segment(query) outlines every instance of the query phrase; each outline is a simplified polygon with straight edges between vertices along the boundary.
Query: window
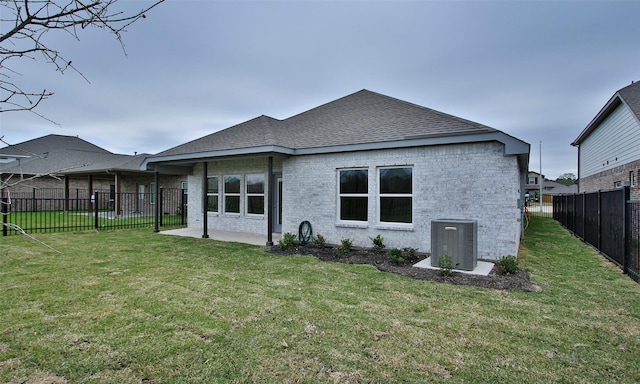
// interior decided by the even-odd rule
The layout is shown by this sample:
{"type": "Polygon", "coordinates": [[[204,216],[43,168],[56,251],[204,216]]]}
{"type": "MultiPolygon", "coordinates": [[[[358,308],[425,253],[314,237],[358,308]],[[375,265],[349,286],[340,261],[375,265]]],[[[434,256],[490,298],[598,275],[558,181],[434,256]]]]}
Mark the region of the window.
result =
{"type": "Polygon", "coordinates": [[[224,213],[233,213],[240,214],[240,182],[241,184],[240,176],[224,176],[224,187],[223,191],[224,197],[224,213]]]}
{"type": "Polygon", "coordinates": [[[629,174],[629,180],[630,184],[632,187],[636,187],[637,185],[636,179],[636,175],[634,171],[630,171],[629,174]]]}
{"type": "Polygon", "coordinates": [[[157,183],[154,182],[150,183],[150,204],[155,204],[156,200],[156,195],[157,191],[156,190],[156,184],[157,183]]]}
{"type": "Polygon", "coordinates": [[[530,176],[528,179],[528,184],[538,184],[538,178],[536,177],[530,176]]]}
{"type": "Polygon", "coordinates": [[[412,223],[412,189],[413,185],[412,180],[412,167],[396,167],[392,168],[383,168],[379,169],[379,222],[402,223],[412,223]]]}
{"type": "MultiPolygon", "coordinates": [[[[207,212],[215,212],[215,213],[219,212],[219,177],[207,177],[207,212]]],[[[185,191],[186,194],[186,188],[185,191]]]]}
{"type": "Polygon", "coordinates": [[[248,215],[263,215],[265,206],[264,202],[265,194],[265,176],[261,174],[255,175],[246,175],[246,211],[248,215]]]}
{"type": "Polygon", "coordinates": [[[368,221],[368,170],[364,169],[352,169],[348,170],[339,170],[339,219],[342,221],[368,221]]]}
{"type": "Polygon", "coordinates": [[[185,194],[188,192],[188,182],[184,181],[182,182],[181,183],[181,189],[183,189],[185,194]]]}

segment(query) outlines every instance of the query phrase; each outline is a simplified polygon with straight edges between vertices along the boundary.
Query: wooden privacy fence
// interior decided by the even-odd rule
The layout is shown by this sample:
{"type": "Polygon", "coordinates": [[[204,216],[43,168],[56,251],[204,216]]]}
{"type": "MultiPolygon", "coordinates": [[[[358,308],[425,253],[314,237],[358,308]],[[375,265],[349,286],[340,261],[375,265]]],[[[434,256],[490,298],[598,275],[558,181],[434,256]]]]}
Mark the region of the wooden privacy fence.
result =
{"type": "Polygon", "coordinates": [[[570,231],[585,242],[599,250],[603,255],[616,264],[635,281],[640,282],[640,201],[630,201],[630,187],[624,187],[619,189],[586,193],[553,196],[553,218],[570,231]]]}
{"type": "Polygon", "coordinates": [[[154,227],[156,231],[163,226],[186,226],[186,190],[160,188],[157,193],[118,193],[111,191],[96,191],[92,194],[85,190],[71,191],[66,195],[57,190],[40,190],[24,193],[5,194],[1,201],[2,223],[2,235],[7,236],[24,231],[28,233],[38,233],[90,230],[117,229],[144,227],[154,227]]]}

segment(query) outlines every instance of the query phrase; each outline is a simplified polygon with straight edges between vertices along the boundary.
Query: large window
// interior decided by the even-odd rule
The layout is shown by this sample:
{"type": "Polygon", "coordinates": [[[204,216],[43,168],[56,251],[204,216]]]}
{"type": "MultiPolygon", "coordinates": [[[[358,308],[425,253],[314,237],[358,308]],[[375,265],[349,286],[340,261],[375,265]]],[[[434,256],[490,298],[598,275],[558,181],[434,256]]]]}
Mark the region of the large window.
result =
{"type": "Polygon", "coordinates": [[[396,167],[392,168],[379,168],[379,221],[393,223],[412,223],[412,206],[413,192],[412,167],[396,167]]]}
{"type": "Polygon", "coordinates": [[[224,176],[224,187],[223,191],[224,197],[224,213],[231,213],[240,214],[240,192],[241,180],[240,176],[224,176]]]}
{"type": "Polygon", "coordinates": [[[264,202],[265,198],[265,176],[261,174],[255,175],[246,175],[246,211],[248,215],[263,215],[265,206],[264,202]]]}
{"type": "Polygon", "coordinates": [[[219,177],[207,177],[207,212],[215,212],[215,213],[219,212],[219,177]]]}
{"type": "Polygon", "coordinates": [[[368,221],[368,170],[364,169],[339,170],[339,218],[343,221],[368,221]]]}

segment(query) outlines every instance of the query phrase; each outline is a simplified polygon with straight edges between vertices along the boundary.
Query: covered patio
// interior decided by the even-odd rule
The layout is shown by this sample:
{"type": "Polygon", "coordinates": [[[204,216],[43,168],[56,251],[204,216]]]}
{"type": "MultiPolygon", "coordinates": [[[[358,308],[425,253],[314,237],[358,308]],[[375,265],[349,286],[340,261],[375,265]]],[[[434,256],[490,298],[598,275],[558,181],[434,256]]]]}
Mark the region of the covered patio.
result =
{"type": "MultiPolygon", "coordinates": [[[[248,244],[264,246],[268,242],[267,235],[227,231],[208,229],[208,239],[211,239],[219,241],[244,243],[248,244]]],[[[203,238],[203,230],[200,228],[180,228],[158,232],[161,234],[198,238],[203,238]]],[[[273,243],[277,243],[281,238],[281,233],[272,233],[273,243]]]]}

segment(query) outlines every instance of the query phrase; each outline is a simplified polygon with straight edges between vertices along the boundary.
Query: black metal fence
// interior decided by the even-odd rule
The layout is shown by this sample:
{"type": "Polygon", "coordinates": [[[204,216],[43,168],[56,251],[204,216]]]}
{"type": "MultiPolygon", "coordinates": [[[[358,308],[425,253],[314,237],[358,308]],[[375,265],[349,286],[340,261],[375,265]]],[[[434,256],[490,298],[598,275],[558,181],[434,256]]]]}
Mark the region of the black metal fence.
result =
{"type": "Polygon", "coordinates": [[[578,194],[554,196],[553,203],[553,218],[584,241],[599,250],[603,255],[616,264],[635,281],[640,282],[640,201],[629,201],[630,191],[629,186],[620,189],[578,194]]]}
{"type": "Polygon", "coordinates": [[[92,194],[85,190],[73,190],[66,193],[62,190],[52,189],[21,193],[5,194],[1,201],[2,223],[2,235],[6,236],[22,232],[35,233],[113,229],[152,227],[156,230],[164,226],[186,226],[186,190],[161,188],[156,193],[119,193],[111,191],[96,191],[92,194]]]}

